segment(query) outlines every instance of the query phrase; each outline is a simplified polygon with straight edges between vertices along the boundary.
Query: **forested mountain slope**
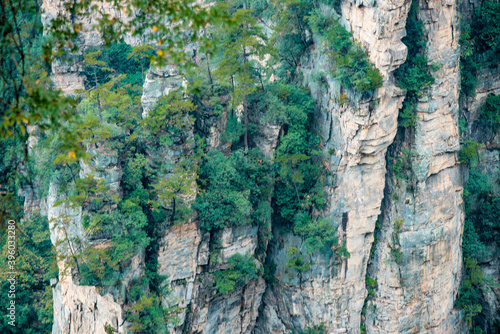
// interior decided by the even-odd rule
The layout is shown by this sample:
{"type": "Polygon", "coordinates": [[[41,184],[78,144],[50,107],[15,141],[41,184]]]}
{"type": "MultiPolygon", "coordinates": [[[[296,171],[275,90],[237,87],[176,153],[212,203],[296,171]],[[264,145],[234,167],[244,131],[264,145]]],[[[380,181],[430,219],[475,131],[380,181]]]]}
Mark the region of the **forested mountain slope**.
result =
{"type": "MultiPolygon", "coordinates": [[[[183,55],[172,53],[174,42],[157,36],[176,24],[166,16],[138,35],[127,33],[109,45],[93,25],[100,21],[97,14],[71,18],[75,48],[40,71],[51,75],[51,84],[76,101],[73,110],[79,119],[68,125],[79,150],[64,150],[64,134],[26,121],[26,139],[2,139],[2,217],[19,220],[18,263],[20,267],[17,329],[2,320],[1,331],[7,333],[376,333],[496,333],[499,329],[499,273],[500,185],[499,181],[500,139],[500,4],[493,0],[476,3],[441,0],[364,1],[338,0],[231,1],[224,10],[226,23],[200,24],[199,39],[194,28],[180,32],[183,55]],[[196,67],[181,66],[192,60],[196,67]]],[[[45,28],[46,35],[32,33],[27,39],[42,50],[57,14],[65,11],[63,1],[43,0],[44,12],[32,18],[45,28]]],[[[106,1],[98,8],[121,21],[140,20],[141,11],[119,11],[106,1]]],[[[7,237],[1,240],[7,258],[7,237]]]]}

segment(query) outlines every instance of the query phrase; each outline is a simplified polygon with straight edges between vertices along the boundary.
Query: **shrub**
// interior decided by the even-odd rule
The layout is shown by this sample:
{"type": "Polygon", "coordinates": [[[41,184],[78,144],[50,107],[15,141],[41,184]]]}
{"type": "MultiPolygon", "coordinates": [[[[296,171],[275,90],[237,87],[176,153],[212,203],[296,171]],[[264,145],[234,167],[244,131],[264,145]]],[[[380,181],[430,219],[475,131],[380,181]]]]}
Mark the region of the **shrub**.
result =
{"type": "Polygon", "coordinates": [[[321,13],[317,12],[308,17],[312,29],[314,33],[322,35],[329,51],[329,56],[332,63],[332,76],[345,86],[360,92],[367,92],[382,87],[383,83],[383,77],[379,70],[370,62],[368,52],[362,47],[360,43],[354,40],[351,32],[347,31],[339,22],[338,19],[328,18],[324,17],[321,13]]]}
{"type": "Polygon", "coordinates": [[[418,103],[418,99],[422,96],[423,90],[434,82],[433,76],[429,73],[429,69],[427,57],[422,53],[426,48],[427,41],[424,35],[424,25],[418,18],[418,1],[412,1],[412,2],[406,25],[406,30],[407,34],[402,41],[408,48],[408,53],[406,62],[395,71],[395,75],[398,87],[407,91],[406,98],[403,103],[403,107],[400,111],[399,118],[399,124],[406,128],[413,128],[416,123],[416,108],[418,103]]]}
{"type": "Polygon", "coordinates": [[[475,40],[479,52],[484,52],[487,50],[500,50],[500,3],[492,0],[487,0],[482,3],[481,7],[475,9],[471,24],[472,34],[475,40]]]}
{"type": "Polygon", "coordinates": [[[393,166],[393,170],[397,178],[407,180],[411,177],[412,173],[412,158],[414,154],[411,150],[402,150],[398,156],[394,159],[393,166]]]}
{"type": "Polygon", "coordinates": [[[144,118],[142,122],[146,129],[156,136],[162,134],[168,134],[175,142],[177,138],[181,139],[186,136],[186,132],[192,125],[194,121],[190,114],[195,110],[195,107],[191,101],[183,99],[182,93],[177,91],[171,91],[170,93],[159,98],[153,109],[148,112],[148,117],[144,118]]]}
{"type": "Polygon", "coordinates": [[[320,250],[324,252],[329,251],[335,246],[337,246],[338,242],[336,229],[331,221],[327,219],[318,217],[317,219],[312,220],[310,216],[303,212],[297,213],[294,229],[294,233],[302,237],[305,242],[306,249],[311,253],[317,250],[320,250]]]}
{"type": "Polygon", "coordinates": [[[303,331],[298,332],[301,334],[327,334],[327,332],[326,325],[323,323],[318,324],[320,325],[308,324],[307,324],[303,331]]]}
{"type": "Polygon", "coordinates": [[[208,231],[233,225],[253,223],[258,226],[268,220],[267,216],[261,214],[270,211],[257,208],[265,200],[270,190],[269,165],[264,157],[256,150],[251,150],[246,154],[242,151],[236,151],[227,157],[219,151],[212,151],[207,154],[207,158],[201,169],[201,182],[206,190],[197,197],[192,207],[197,210],[201,227],[208,231]]]}
{"type": "Polygon", "coordinates": [[[459,161],[466,164],[474,164],[477,162],[478,156],[478,151],[481,145],[477,142],[472,140],[466,140],[463,145],[460,151],[459,156],[459,161]]]}
{"type": "Polygon", "coordinates": [[[309,271],[310,265],[304,258],[301,252],[298,248],[294,247],[289,247],[286,252],[287,255],[289,259],[288,260],[286,264],[286,267],[294,270],[297,272],[299,279],[299,287],[302,288],[302,278],[303,272],[309,271]]]}
{"type": "Polygon", "coordinates": [[[490,93],[487,97],[486,101],[482,108],[481,118],[490,121],[492,125],[494,130],[497,131],[500,127],[500,95],[496,96],[490,93]]]}
{"type": "Polygon", "coordinates": [[[251,279],[256,279],[261,272],[261,268],[257,266],[251,254],[243,255],[236,253],[228,259],[228,263],[229,269],[218,271],[214,273],[215,277],[216,287],[219,293],[226,294],[232,291],[236,288],[246,285],[251,279]]]}
{"type": "Polygon", "coordinates": [[[484,281],[484,274],[477,263],[477,262],[467,257],[464,261],[465,276],[459,291],[458,299],[454,302],[456,306],[464,311],[465,315],[465,320],[470,326],[472,323],[472,318],[481,313],[482,309],[480,304],[479,287],[484,281]]]}

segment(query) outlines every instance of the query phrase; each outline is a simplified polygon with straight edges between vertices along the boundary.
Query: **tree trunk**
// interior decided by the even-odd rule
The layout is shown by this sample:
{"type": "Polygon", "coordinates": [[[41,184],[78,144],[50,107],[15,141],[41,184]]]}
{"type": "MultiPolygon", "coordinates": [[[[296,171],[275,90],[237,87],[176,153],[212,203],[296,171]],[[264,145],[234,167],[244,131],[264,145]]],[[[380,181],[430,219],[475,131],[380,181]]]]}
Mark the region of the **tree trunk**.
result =
{"type": "Polygon", "coordinates": [[[96,92],[97,103],[98,107],[98,111],[99,119],[101,123],[103,122],[102,115],[102,111],[100,103],[99,94],[100,93],[96,92]]]}
{"type": "Polygon", "coordinates": [[[98,114],[100,122],[102,123],[102,111],[100,103],[99,95],[98,90],[98,83],[96,71],[96,67],[94,65],[94,73],[95,85],[96,95],[98,110],[98,114]]]}
{"type": "Polygon", "coordinates": [[[245,95],[243,107],[244,107],[244,127],[245,125],[244,140],[245,150],[249,151],[248,150],[248,126],[249,128],[248,121],[248,117],[247,96],[245,95]]]}
{"type": "Polygon", "coordinates": [[[209,79],[210,84],[212,89],[213,89],[213,80],[211,74],[210,65],[209,67],[208,53],[206,53],[206,58],[207,68],[209,79]]]}
{"type": "Polygon", "coordinates": [[[144,63],[143,65],[144,60],[141,56],[141,62],[140,60],[141,67],[141,71],[142,73],[143,85],[145,80],[144,73],[144,63]]]}
{"type": "MultiPolygon", "coordinates": [[[[245,94],[243,106],[244,112],[244,125],[245,129],[244,136],[244,140],[245,150],[248,151],[248,126],[249,128],[248,121],[248,104],[247,95],[245,94]]],[[[247,60],[246,47],[243,47],[243,59],[244,67],[247,62],[247,60]]]]}

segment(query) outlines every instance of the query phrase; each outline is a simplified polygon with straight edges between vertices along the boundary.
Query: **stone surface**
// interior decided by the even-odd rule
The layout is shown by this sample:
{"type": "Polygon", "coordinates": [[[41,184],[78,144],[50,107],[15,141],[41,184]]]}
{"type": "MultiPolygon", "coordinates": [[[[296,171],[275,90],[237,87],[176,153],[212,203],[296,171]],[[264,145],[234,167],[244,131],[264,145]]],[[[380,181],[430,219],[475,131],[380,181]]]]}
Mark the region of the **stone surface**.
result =
{"type": "Polygon", "coordinates": [[[463,190],[461,168],[456,158],[459,147],[458,123],[459,69],[459,55],[458,34],[453,33],[457,28],[456,4],[438,0],[420,3],[419,16],[426,28],[428,41],[426,53],[429,63],[439,64],[441,68],[433,74],[436,80],[424,94],[417,107],[417,122],[414,141],[409,145],[415,156],[411,162],[416,181],[408,183],[397,179],[394,175],[386,181],[387,186],[384,212],[381,218],[381,228],[374,259],[368,274],[378,281],[377,297],[367,308],[366,333],[461,333],[461,314],[453,308],[460,283],[462,263],[461,256],[461,237],[464,217],[462,203],[463,190]],[[394,245],[394,222],[401,219],[403,223],[399,237],[399,245],[394,245]],[[395,263],[390,248],[399,248],[402,253],[402,263],[395,263]]]}
{"type": "Polygon", "coordinates": [[[104,327],[109,324],[119,331],[117,333],[127,333],[125,332],[121,305],[115,302],[111,294],[101,296],[94,286],[80,286],[73,283],[71,277],[64,277],[57,283],[53,289],[54,307],[54,324],[52,330],[52,334],[76,334],[87,333],[106,334],[104,327]]]}
{"type": "Polygon", "coordinates": [[[168,65],[163,68],[153,69],[149,69],[146,76],[143,87],[143,93],[141,98],[141,102],[143,109],[143,118],[147,116],[147,112],[151,109],[159,98],[164,95],[168,95],[170,91],[176,90],[182,87],[186,87],[187,83],[183,77],[178,74],[178,70],[174,66],[168,65]]]}
{"type": "MultiPolygon", "coordinates": [[[[301,329],[307,324],[324,322],[329,333],[359,333],[366,294],[365,282],[377,218],[382,213],[376,253],[367,272],[378,281],[377,297],[366,310],[366,333],[460,333],[460,313],[452,308],[460,281],[461,265],[460,244],[463,222],[461,168],[457,161],[459,142],[457,125],[459,84],[457,16],[455,3],[443,0],[431,0],[421,4],[420,15],[427,29],[429,62],[441,64],[434,83],[420,101],[413,149],[417,155],[413,162],[417,179],[410,193],[405,184],[387,177],[386,154],[396,135],[398,113],[406,93],[395,86],[394,71],[406,61],[407,49],[401,41],[405,34],[406,19],[410,4],[409,0],[344,0],[342,4],[341,21],[369,52],[370,58],[384,76],[384,86],[372,93],[360,94],[342,87],[328,75],[326,84],[321,84],[313,78],[329,68],[329,59],[317,35],[310,55],[302,60],[303,84],[309,88],[317,104],[313,128],[321,137],[325,157],[332,173],[327,183],[328,203],[323,215],[338,229],[340,242],[344,242],[350,255],[345,261],[332,254],[314,254],[308,257],[311,267],[300,277],[285,265],[288,260],[286,249],[292,246],[306,253],[302,240],[288,231],[273,227],[273,238],[267,246],[266,256],[277,264],[275,284],[267,284],[261,277],[223,296],[216,292],[213,271],[227,269],[227,259],[234,254],[254,254],[260,243],[257,228],[250,226],[229,227],[218,233],[201,233],[195,217],[182,224],[171,226],[162,231],[158,257],[160,274],[168,277],[171,294],[163,300],[164,305],[180,307],[180,325],[170,331],[177,333],[285,333],[301,329]],[[390,245],[395,219],[404,219],[400,240],[404,260],[399,265],[390,260],[390,245]],[[399,197],[398,201],[391,200],[393,193],[399,197]],[[348,101],[339,105],[341,97],[348,101]]],[[[123,306],[109,294],[101,297],[94,287],[77,286],[71,279],[61,279],[54,287],[54,333],[100,333],[106,323],[116,326],[123,333],[123,306]]],[[[173,66],[148,70],[141,99],[145,117],[158,98],[186,84],[173,66]]],[[[119,192],[121,171],[115,155],[103,149],[92,149],[93,162],[81,165],[81,177],[93,173],[119,192]]],[[[231,148],[220,140],[227,121],[227,113],[219,116],[198,106],[196,129],[208,142],[208,148],[228,152],[231,148]]],[[[258,125],[254,142],[269,158],[278,144],[281,126],[264,122],[261,115],[250,114],[251,121],[258,125]]],[[[58,64],[53,67],[53,81],[69,95],[82,85],[79,63],[58,64]]],[[[171,167],[192,150],[187,141],[149,153],[148,162],[152,168],[166,164],[171,167]]],[[[71,237],[85,237],[80,222],[82,211],[51,206],[60,197],[56,185],[52,185],[47,201],[49,219],[64,214],[74,215],[69,221],[71,237]]],[[[128,281],[140,273],[142,254],[137,254],[126,276],[128,281]]],[[[90,29],[83,37],[86,45],[98,45],[101,38],[90,29]]],[[[66,236],[52,221],[51,236],[54,244],[66,236]]],[[[485,83],[477,94],[479,100],[500,86],[485,83]]],[[[60,10],[60,2],[46,0],[43,5],[50,13],[60,10]]],[[[485,158],[496,160],[498,155],[485,153],[485,158]]],[[[321,4],[321,10],[328,15],[332,10],[321,4]]],[[[488,303],[493,307],[499,303],[492,296],[488,303]]]]}

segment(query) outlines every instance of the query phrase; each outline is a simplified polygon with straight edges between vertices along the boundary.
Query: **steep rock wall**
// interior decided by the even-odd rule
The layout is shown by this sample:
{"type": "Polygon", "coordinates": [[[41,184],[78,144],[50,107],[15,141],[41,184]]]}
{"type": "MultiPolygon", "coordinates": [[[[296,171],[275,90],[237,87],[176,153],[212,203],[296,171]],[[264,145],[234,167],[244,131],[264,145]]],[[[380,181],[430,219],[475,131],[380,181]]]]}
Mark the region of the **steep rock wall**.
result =
{"type": "MultiPolygon", "coordinates": [[[[366,294],[364,283],[366,267],[372,242],[375,224],[383,197],[385,169],[385,152],[392,142],[397,130],[397,115],[405,94],[394,85],[393,71],[406,60],[406,48],[401,40],[405,33],[404,28],[410,3],[403,1],[395,2],[381,1],[376,4],[344,1],[342,7],[342,19],[345,25],[353,31],[354,35],[370,52],[370,58],[381,71],[384,77],[384,85],[372,95],[363,95],[343,88],[328,75],[326,87],[314,80],[315,74],[328,71],[328,54],[317,39],[316,48],[302,66],[306,84],[310,89],[318,105],[318,111],[315,116],[316,127],[323,140],[324,150],[333,173],[328,179],[329,208],[325,214],[339,230],[350,256],[347,260],[336,259],[333,255],[316,254],[311,261],[311,270],[304,274],[302,286],[295,280],[285,279],[290,274],[284,264],[288,261],[285,254],[287,247],[294,246],[303,250],[302,241],[293,235],[276,231],[274,235],[280,239],[279,243],[274,242],[268,255],[278,264],[277,275],[284,278],[274,286],[268,287],[264,300],[264,309],[257,333],[282,333],[291,328],[300,329],[307,323],[325,323],[329,332],[342,333],[358,333],[360,328],[361,312],[366,294]],[[341,93],[347,93],[348,102],[342,105],[337,104],[341,93]],[[334,154],[326,153],[333,148],[334,154]]],[[[324,6],[323,11],[328,14],[329,9],[324,6]]]]}
{"type": "MultiPolygon", "coordinates": [[[[329,76],[325,87],[314,80],[314,75],[328,69],[328,58],[320,42],[316,37],[316,48],[303,62],[304,84],[309,87],[318,105],[315,128],[322,138],[324,151],[332,173],[328,181],[329,204],[325,214],[338,229],[350,257],[345,261],[332,255],[314,254],[311,259],[311,268],[300,281],[286,266],[286,248],[293,246],[303,249],[301,239],[276,227],[273,231],[274,239],[269,245],[267,254],[278,266],[276,274],[278,281],[273,285],[266,284],[263,279],[252,280],[244,287],[223,296],[216,292],[212,271],[225,268],[229,256],[235,253],[254,253],[259,241],[256,229],[249,226],[227,229],[215,236],[202,233],[195,219],[180,226],[171,226],[162,233],[158,256],[161,274],[168,276],[171,292],[163,303],[181,307],[180,325],[171,331],[195,333],[284,333],[292,329],[301,329],[308,323],[324,322],[331,333],[359,333],[366,292],[365,279],[377,218],[381,212],[386,176],[386,151],[396,135],[398,114],[405,93],[395,86],[393,71],[406,60],[406,48],[402,42],[410,2],[406,0],[392,1],[348,1],[342,2],[342,21],[370,53],[370,58],[384,76],[384,86],[372,94],[363,95],[344,89],[329,76]],[[210,238],[220,239],[221,263],[209,261],[210,238]],[[338,96],[347,93],[348,102],[339,106],[338,96]],[[326,153],[333,148],[334,154],[326,153]]],[[[418,153],[419,179],[414,195],[394,188],[389,179],[385,198],[398,191],[410,202],[386,204],[379,243],[387,245],[379,247],[370,273],[379,280],[379,296],[376,301],[377,312],[368,312],[367,331],[375,333],[397,333],[415,329],[431,333],[456,333],[458,313],[452,311],[461,266],[460,239],[462,224],[460,172],[456,160],[458,141],[456,122],[458,91],[458,53],[455,5],[449,1],[428,2],[420,13],[429,33],[428,60],[442,64],[437,80],[420,104],[415,149],[418,153]],[[402,247],[405,259],[401,268],[387,260],[393,220],[401,216],[405,217],[402,247]]],[[[102,333],[104,324],[108,323],[123,331],[123,309],[111,295],[100,296],[94,287],[80,287],[62,280],[54,288],[55,314],[54,333],[70,333],[76,329],[102,333]]],[[[183,79],[169,69],[149,71],[144,87],[143,106],[146,112],[159,97],[182,85],[183,79]]],[[[77,64],[53,68],[55,85],[70,93],[83,86],[77,64]]],[[[210,148],[220,148],[220,135],[225,125],[224,119],[202,114],[197,125],[209,139],[210,148]]],[[[269,157],[278,143],[279,128],[259,123],[260,135],[256,142],[269,157]]],[[[152,157],[170,159],[172,151],[166,150],[164,157],[152,157]]],[[[100,44],[89,37],[89,45],[100,44]]],[[[331,11],[323,6],[324,13],[331,11]]]]}
{"type": "MultiPolygon", "coordinates": [[[[460,80],[459,71],[459,54],[456,4],[451,1],[428,1],[419,3],[419,19],[423,21],[427,32],[428,48],[425,52],[429,62],[440,65],[441,69],[434,74],[435,81],[419,100],[417,108],[417,123],[413,135],[407,131],[407,144],[398,145],[413,151],[412,166],[413,180],[403,180],[392,172],[388,174],[385,207],[381,220],[381,229],[369,275],[379,283],[374,303],[368,303],[366,326],[368,333],[398,333],[412,331],[423,333],[460,333],[460,313],[453,308],[461,277],[461,235],[463,228],[462,182],[461,167],[457,161],[457,153],[459,149],[458,120],[458,101],[460,80]],[[402,252],[402,259],[396,262],[394,254],[398,251],[402,252]]],[[[394,159],[403,159],[399,155],[394,159]]]]}

